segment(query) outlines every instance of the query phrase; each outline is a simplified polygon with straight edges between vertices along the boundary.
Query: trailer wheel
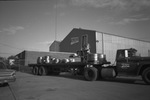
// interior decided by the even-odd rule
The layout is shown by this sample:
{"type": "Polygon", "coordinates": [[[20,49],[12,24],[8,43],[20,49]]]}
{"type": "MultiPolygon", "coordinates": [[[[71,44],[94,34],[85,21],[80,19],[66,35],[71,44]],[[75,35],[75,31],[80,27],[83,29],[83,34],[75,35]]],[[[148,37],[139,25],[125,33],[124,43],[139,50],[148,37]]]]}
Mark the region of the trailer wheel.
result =
{"type": "Polygon", "coordinates": [[[97,79],[98,75],[98,70],[94,67],[87,67],[89,68],[85,68],[84,71],[84,76],[86,80],[91,81],[95,81],[97,79]]]}
{"type": "Polygon", "coordinates": [[[142,76],[142,80],[143,78],[144,82],[150,85],[150,67],[148,68],[147,68],[143,71],[142,76]]]}
{"type": "Polygon", "coordinates": [[[42,67],[39,68],[39,75],[43,76],[46,75],[47,75],[47,69],[46,68],[42,66],[42,67]]]}
{"type": "Polygon", "coordinates": [[[38,67],[36,66],[34,67],[33,68],[33,73],[34,75],[38,75],[38,67]]]}

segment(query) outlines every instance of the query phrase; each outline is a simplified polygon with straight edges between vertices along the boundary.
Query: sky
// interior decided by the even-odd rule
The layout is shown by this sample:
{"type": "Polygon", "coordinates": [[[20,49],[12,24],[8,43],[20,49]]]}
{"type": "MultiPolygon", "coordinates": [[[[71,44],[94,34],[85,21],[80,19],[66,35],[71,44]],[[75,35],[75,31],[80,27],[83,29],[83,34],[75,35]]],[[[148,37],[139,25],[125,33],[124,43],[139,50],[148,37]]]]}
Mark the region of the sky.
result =
{"type": "Polygon", "coordinates": [[[16,55],[24,50],[35,51],[49,51],[49,47],[51,43],[55,40],[63,40],[66,35],[74,28],[81,28],[90,30],[94,30],[107,33],[143,40],[150,41],[150,0],[8,0],[4,1],[0,0],[0,56],[5,57],[12,55],[16,55]]]}

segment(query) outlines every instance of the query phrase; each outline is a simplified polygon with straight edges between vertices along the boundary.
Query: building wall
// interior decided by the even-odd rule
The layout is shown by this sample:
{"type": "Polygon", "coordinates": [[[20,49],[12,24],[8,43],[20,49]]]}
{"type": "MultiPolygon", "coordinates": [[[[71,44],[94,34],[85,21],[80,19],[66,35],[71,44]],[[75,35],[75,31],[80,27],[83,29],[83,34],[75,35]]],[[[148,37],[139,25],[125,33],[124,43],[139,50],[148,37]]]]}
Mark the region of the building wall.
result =
{"type": "Polygon", "coordinates": [[[96,39],[95,35],[95,31],[88,30],[78,29],[73,29],[64,39],[60,44],[60,51],[63,52],[74,52],[74,53],[79,50],[81,50],[81,46],[82,36],[87,35],[88,39],[88,43],[90,44],[91,52],[95,53],[96,51],[96,46],[95,39],[96,41],[95,37],[96,39]]]}
{"type": "Polygon", "coordinates": [[[36,64],[37,60],[38,57],[43,56],[49,55],[49,52],[44,52],[30,51],[26,51],[26,52],[25,56],[26,54],[25,62],[25,66],[27,66],[29,64],[36,64]]]}
{"type": "Polygon", "coordinates": [[[59,52],[60,50],[60,41],[55,41],[50,45],[49,50],[50,51],[54,51],[59,52]]]}
{"type": "Polygon", "coordinates": [[[65,38],[60,44],[60,51],[67,52],[76,52],[77,50],[81,50],[81,46],[82,36],[86,34],[88,35],[88,41],[90,44],[92,54],[93,53],[102,53],[106,54],[106,56],[107,60],[114,64],[116,56],[116,52],[119,48],[120,49],[134,48],[138,50],[137,54],[141,56],[150,56],[150,42],[143,41],[135,39],[119,36],[107,33],[98,32],[89,30],[79,29],[73,29],[65,38]],[[74,38],[74,40],[71,39],[74,38]]]}
{"type": "Polygon", "coordinates": [[[110,34],[103,33],[99,32],[96,32],[96,37],[97,43],[96,41],[97,46],[96,47],[97,53],[102,53],[106,54],[106,57],[109,62],[110,60],[112,64],[114,62],[116,57],[116,53],[117,49],[119,49],[134,48],[138,50],[137,54],[141,56],[149,56],[150,54],[150,43],[148,42],[135,39],[128,38],[114,35],[110,34]]]}
{"type": "Polygon", "coordinates": [[[22,51],[22,52],[18,54],[15,56],[17,59],[18,60],[14,63],[18,64],[23,65],[25,64],[25,55],[26,51],[22,51]]]}
{"type": "Polygon", "coordinates": [[[138,50],[137,54],[141,56],[150,56],[150,42],[143,41],[135,39],[119,36],[107,33],[98,32],[90,30],[81,29],[77,29],[75,28],[68,34],[60,44],[60,51],[65,52],[76,52],[77,50],[81,50],[81,46],[82,36],[87,34],[88,36],[88,41],[90,45],[92,54],[93,53],[101,53],[106,54],[106,55],[107,60],[114,64],[116,56],[116,52],[119,48],[120,49],[134,48],[138,50]]]}
{"type": "Polygon", "coordinates": [[[28,64],[36,64],[37,62],[37,58],[41,56],[41,57],[45,56],[49,56],[47,55],[60,59],[69,58],[69,56],[73,53],[59,52],[44,52],[30,51],[26,51],[25,55],[26,57],[24,61],[26,63],[23,65],[28,66],[28,64]]]}

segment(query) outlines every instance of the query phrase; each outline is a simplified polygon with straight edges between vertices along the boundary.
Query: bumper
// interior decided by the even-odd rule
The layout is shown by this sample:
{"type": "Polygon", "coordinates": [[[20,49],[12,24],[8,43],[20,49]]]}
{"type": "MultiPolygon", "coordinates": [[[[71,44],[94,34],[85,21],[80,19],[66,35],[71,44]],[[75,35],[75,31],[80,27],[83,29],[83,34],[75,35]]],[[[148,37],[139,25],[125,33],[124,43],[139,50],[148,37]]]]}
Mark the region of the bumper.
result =
{"type": "Polygon", "coordinates": [[[15,82],[16,80],[15,74],[14,76],[11,76],[7,77],[9,76],[1,77],[0,78],[0,84],[8,83],[11,82],[15,82]]]}

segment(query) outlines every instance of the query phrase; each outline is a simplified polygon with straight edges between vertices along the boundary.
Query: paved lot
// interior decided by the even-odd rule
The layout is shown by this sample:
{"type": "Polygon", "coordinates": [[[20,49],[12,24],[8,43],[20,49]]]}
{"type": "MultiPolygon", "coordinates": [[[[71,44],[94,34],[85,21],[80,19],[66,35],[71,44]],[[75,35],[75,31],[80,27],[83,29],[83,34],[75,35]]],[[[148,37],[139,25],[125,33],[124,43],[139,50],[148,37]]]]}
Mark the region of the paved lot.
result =
{"type": "Polygon", "coordinates": [[[16,82],[10,83],[8,87],[8,85],[1,87],[0,88],[0,100],[15,100],[14,96],[12,95],[12,91],[16,97],[16,100],[150,100],[150,86],[144,84],[144,83],[140,78],[136,78],[136,82],[134,78],[120,78],[120,77],[114,80],[108,81],[95,81],[93,82],[85,81],[83,77],[77,77],[69,75],[63,74],[59,76],[36,76],[29,74],[18,72],[17,73],[17,78],[16,82]]]}

